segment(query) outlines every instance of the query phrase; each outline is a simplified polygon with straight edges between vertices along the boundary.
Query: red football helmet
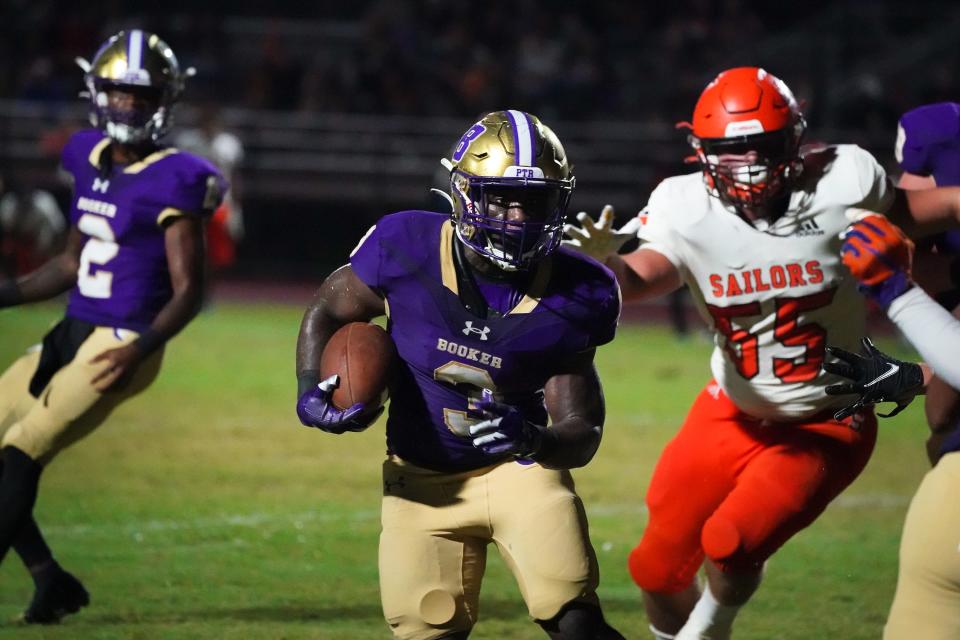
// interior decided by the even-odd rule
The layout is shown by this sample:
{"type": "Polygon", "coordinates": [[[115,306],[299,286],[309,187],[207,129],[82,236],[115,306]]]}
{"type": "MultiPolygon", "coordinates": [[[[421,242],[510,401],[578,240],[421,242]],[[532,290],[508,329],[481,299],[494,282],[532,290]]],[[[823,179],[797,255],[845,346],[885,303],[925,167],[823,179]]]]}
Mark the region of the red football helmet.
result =
{"type": "Polygon", "coordinates": [[[703,169],[706,182],[712,194],[736,208],[761,209],[787,189],[803,168],[799,152],[806,125],[792,92],[780,79],[758,67],[740,67],[723,71],[704,89],[694,109],[693,124],[681,123],[693,129],[690,142],[703,169]]]}

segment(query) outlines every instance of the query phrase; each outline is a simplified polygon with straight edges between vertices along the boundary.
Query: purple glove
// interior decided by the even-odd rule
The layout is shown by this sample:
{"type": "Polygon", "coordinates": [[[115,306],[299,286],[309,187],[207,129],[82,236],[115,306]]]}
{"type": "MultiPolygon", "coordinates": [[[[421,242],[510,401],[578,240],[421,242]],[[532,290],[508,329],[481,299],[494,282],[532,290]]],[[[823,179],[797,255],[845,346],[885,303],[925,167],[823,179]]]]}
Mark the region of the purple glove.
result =
{"type": "Polygon", "coordinates": [[[491,390],[484,389],[482,399],[474,404],[471,414],[483,420],[470,426],[469,430],[473,446],[490,455],[501,455],[508,454],[517,457],[527,457],[536,454],[542,441],[541,428],[525,420],[517,408],[494,401],[491,390]]]}
{"type": "Polygon", "coordinates": [[[358,403],[344,410],[336,408],[331,401],[332,392],[339,386],[339,375],[333,375],[306,392],[300,397],[297,403],[297,413],[300,420],[305,426],[314,427],[328,433],[341,434],[347,431],[358,432],[365,430],[382,414],[384,408],[380,407],[375,411],[364,413],[366,408],[362,403],[358,403]]]}

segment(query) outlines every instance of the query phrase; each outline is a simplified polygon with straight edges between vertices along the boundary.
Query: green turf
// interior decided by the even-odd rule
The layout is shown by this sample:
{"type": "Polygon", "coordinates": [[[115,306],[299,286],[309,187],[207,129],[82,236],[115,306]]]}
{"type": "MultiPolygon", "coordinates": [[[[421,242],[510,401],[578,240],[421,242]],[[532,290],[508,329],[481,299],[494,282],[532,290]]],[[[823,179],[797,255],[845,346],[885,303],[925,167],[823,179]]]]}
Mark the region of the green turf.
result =
{"type": "MultiPolygon", "coordinates": [[[[262,639],[309,638],[355,640],[390,637],[380,613],[376,568],[382,427],[337,437],[300,427],[294,413],[294,344],[301,311],[293,308],[223,306],[204,313],[169,346],[162,376],[145,395],[119,409],[106,426],[58,458],[45,473],[36,514],[63,564],[83,578],[92,593],[92,607],[55,628],[27,629],[6,624],[29,599],[32,584],[13,555],[0,568],[0,638],[262,639]]],[[[737,622],[738,639],[878,638],[894,587],[899,532],[907,502],[925,470],[923,412],[918,402],[899,417],[884,423],[878,449],[866,472],[814,526],[797,536],[770,562],[766,582],[737,622]]],[[[655,459],[708,377],[708,343],[696,338],[678,343],[663,329],[628,327],[598,355],[609,407],[605,440],[593,464],[575,474],[586,504],[602,570],[601,594],[609,619],[629,638],[649,638],[636,590],[625,571],[625,558],[643,530],[642,499],[655,459]]],[[[527,617],[513,581],[492,549],[474,640],[546,637],[527,617]]],[[[6,366],[62,312],[58,305],[0,311],[0,366],[6,366]]]]}

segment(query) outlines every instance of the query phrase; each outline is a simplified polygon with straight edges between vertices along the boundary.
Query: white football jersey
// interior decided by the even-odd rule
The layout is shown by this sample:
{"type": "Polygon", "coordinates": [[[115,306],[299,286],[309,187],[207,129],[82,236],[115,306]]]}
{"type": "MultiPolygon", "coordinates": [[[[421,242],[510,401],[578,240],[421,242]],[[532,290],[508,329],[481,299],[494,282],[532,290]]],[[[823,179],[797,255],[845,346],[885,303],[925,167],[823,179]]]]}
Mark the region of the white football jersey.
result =
{"type": "Polygon", "coordinates": [[[841,233],[851,221],[847,213],[851,207],[883,212],[889,208],[894,193],[884,170],[869,153],[854,145],[837,145],[806,154],[804,171],[792,194],[787,212],[771,226],[752,226],[707,191],[702,172],[669,178],[656,187],[641,215],[641,250],[656,250],[678,267],[703,318],[714,330],[715,347],[711,360],[712,374],[727,395],[747,414],[770,420],[798,420],[850,401],[825,395],[824,386],[843,381],[820,370],[827,344],[859,352],[859,338],[865,334],[865,302],[840,259],[841,233]]]}

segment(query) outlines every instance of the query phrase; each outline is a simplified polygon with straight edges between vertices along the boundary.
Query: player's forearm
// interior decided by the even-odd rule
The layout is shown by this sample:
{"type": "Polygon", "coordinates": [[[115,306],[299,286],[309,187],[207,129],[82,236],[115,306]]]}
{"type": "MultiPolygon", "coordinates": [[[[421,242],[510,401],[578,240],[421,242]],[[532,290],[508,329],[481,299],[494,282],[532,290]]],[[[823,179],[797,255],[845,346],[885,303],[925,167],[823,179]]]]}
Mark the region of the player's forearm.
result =
{"type": "Polygon", "coordinates": [[[927,386],[925,404],[925,413],[930,430],[935,433],[951,430],[960,422],[960,391],[956,390],[940,377],[934,377],[927,386]]]}
{"type": "Polygon", "coordinates": [[[910,230],[910,236],[921,236],[960,226],[960,187],[944,187],[931,189],[906,191],[899,192],[890,216],[893,221],[910,230]],[[906,206],[900,206],[901,197],[906,206]]]}
{"type": "Polygon", "coordinates": [[[203,279],[198,277],[195,282],[191,282],[176,291],[168,302],[160,311],[148,329],[134,343],[144,355],[151,353],[182,330],[197,314],[202,306],[204,287],[203,279]]]}
{"type": "Polygon", "coordinates": [[[339,320],[332,313],[324,297],[319,292],[304,314],[298,336],[296,356],[296,371],[298,379],[298,385],[301,393],[319,382],[320,361],[324,348],[331,337],[345,322],[339,320]]]}
{"type": "Polygon", "coordinates": [[[0,286],[0,308],[31,302],[45,300],[67,291],[76,284],[78,263],[66,254],[61,254],[43,265],[36,270],[16,280],[0,286]]]}
{"type": "Polygon", "coordinates": [[[888,316],[907,337],[924,359],[933,369],[937,376],[941,377],[954,388],[960,388],[960,322],[933,300],[920,287],[915,287],[892,302],[888,311],[888,316]]]}
{"type": "Polygon", "coordinates": [[[608,258],[605,264],[614,273],[621,290],[621,295],[624,302],[654,298],[669,293],[682,285],[679,272],[666,258],[651,250],[641,249],[625,256],[615,255],[608,258]]]}
{"type": "Polygon", "coordinates": [[[598,449],[601,440],[602,428],[591,424],[586,418],[572,417],[559,422],[541,430],[541,442],[537,452],[533,457],[538,463],[547,468],[558,469],[570,469],[584,466],[589,463],[598,449]]]}

